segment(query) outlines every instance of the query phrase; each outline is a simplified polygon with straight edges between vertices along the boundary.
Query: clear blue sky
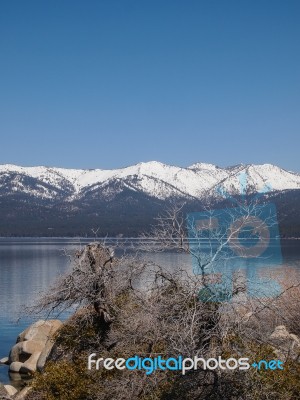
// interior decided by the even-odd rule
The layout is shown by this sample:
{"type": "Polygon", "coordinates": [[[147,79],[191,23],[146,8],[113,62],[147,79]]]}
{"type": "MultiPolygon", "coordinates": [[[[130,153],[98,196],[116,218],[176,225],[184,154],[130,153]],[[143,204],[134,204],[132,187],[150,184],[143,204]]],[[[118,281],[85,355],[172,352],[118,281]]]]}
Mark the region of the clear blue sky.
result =
{"type": "Polygon", "coordinates": [[[27,166],[42,165],[82,168],[116,168],[143,161],[155,160],[176,165],[186,166],[197,161],[214,163],[223,166],[239,163],[274,163],[284,168],[300,172],[300,0],[284,0],[119,0],[47,0],[0,0],[0,163],[14,163],[27,166]]]}

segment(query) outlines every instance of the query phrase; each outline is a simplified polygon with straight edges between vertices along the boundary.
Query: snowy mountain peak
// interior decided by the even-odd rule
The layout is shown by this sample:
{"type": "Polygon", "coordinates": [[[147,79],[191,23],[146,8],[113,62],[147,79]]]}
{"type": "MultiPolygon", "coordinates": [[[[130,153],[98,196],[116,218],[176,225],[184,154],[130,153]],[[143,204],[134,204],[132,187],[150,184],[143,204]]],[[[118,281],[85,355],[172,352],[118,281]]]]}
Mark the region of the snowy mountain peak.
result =
{"type": "Polygon", "coordinates": [[[300,189],[300,175],[280,168],[270,164],[255,165],[251,164],[244,165],[242,164],[224,168],[205,163],[196,163],[186,168],[168,165],[155,161],[150,161],[123,168],[110,170],[94,169],[90,170],[78,169],[68,169],[42,166],[32,167],[24,167],[8,164],[0,165],[0,186],[1,196],[11,193],[25,193],[31,196],[50,199],[59,197],[67,200],[83,197],[88,192],[92,191],[100,195],[109,192],[111,197],[114,191],[114,184],[118,181],[118,190],[125,188],[160,199],[166,199],[173,196],[199,199],[208,196],[214,195],[217,187],[222,186],[227,192],[235,194],[240,192],[240,173],[247,173],[247,192],[257,192],[268,186],[274,191],[280,191],[290,189],[300,189]]]}
{"type": "Polygon", "coordinates": [[[195,163],[189,166],[188,169],[199,170],[214,170],[219,169],[219,167],[213,164],[206,163],[202,163],[198,162],[200,163],[195,163]]]}

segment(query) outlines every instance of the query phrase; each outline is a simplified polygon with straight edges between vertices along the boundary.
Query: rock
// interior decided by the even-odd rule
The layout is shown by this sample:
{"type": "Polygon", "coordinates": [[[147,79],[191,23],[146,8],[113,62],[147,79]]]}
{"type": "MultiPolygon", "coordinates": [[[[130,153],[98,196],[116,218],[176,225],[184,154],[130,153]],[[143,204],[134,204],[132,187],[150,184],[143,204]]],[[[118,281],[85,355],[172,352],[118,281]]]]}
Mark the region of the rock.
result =
{"type": "Polygon", "coordinates": [[[4,387],[7,392],[10,396],[14,396],[18,391],[14,386],[10,385],[4,385],[4,387]]]}
{"type": "Polygon", "coordinates": [[[41,342],[33,340],[27,340],[29,341],[24,341],[20,342],[13,346],[10,352],[9,357],[9,364],[14,362],[16,361],[25,362],[30,359],[31,356],[37,352],[41,353],[45,345],[43,342],[41,342]]]}
{"type": "Polygon", "coordinates": [[[0,359],[0,364],[8,365],[9,363],[9,358],[7,357],[3,357],[5,358],[0,359]]]}
{"type": "Polygon", "coordinates": [[[41,352],[36,352],[31,355],[31,357],[26,361],[25,361],[20,369],[20,373],[29,374],[33,374],[36,370],[37,366],[37,362],[40,356],[41,352]]]}
{"type": "Polygon", "coordinates": [[[14,361],[16,362],[12,362],[9,367],[10,372],[20,372],[20,370],[23,365],[23,363],[18,361],[14,361]]]}
{"type": "Polygon", "coordinates": [[[300,339],[296,335],[289,333],[284,325],[280,325],[275,328],[274,332],[270,335],[269,340],[272,345],[275,349],[274,351],[280,359],[284,361],[288,358],[292,358],[294,360],[300,360],[300,339]]]}
{"type": "Polygon", "coordinates": [[[18,337],[17,342],[32,340],[38,341],[46,343],[46,342],[50,336],[51,336],[62,326],[62,322],[58,320],[39,320],[33,324],[21,333],[20,333],[18,337]]]}
{"type": "Polygon", "coordinates": [[[32,389],[32,388],[28,386],[29,387],[26,387],[19,392],[14,398],[14,400],[26,400],[26,398],[29,393],[32,389]]]}
{"type": "Polygon", "coordinates": [[[270,338],[275,339],[286,339],[289,335],[289,333],[284,325],[279,325],[281,326],[277,326],[274,331],[270,336],[270,338]]]}
{"type": "Polygon", "coordinates": [[[37,363],[36,368],[38,372],[43,372],[44,367],[47,360],[49,356],[54,344],[53,340],[49,339],[46,344],[39,357],[37,363]]]}
{"type": "Polygon", "coordinates": [[[18,337],[17,342],[12,348],[8,358],[8,362],[11,372],[18,372],[26,374],[33,374],[37,368],[38,361],[40,358],[39,367],[42,370],[54,344],[53,339],[53,334],[62,326],[62,322],[58,320],[47,320],[49,321],[39,320],[21,333],[18,337]]]}
{"type": "Polygon", "coordinates": [[[5,389],[4,385],[0,383],[0,400],[10,400],[12,399],[10,395],[8,394],[6,389],[5,389]]]}

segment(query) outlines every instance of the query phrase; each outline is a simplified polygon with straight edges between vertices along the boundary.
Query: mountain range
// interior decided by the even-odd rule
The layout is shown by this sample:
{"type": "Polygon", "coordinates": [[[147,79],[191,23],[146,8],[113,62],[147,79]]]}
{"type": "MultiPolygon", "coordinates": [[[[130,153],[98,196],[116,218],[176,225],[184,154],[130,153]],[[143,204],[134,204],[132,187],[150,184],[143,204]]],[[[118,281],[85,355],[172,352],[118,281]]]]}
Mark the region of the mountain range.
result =
{"type": "Polygon", "coordinates": [[[55,168],[42,166],[34,167],[24,167],[8,164],[0,165],[0,236],[72,236],[76,235],[89,236],[93,228],[97,228],[100,235],[136,235],[143,230],[147,229],[157,215],[172,201],[185,201],[186,209],[198,211],[202,204],[210,202],[215,205],[224,203],[224,197],[220,196],[220,191],[229,196],[251,195],[260,192],[276,203],[280,217],[283,235],[298,235],[300,220],[298,208],[300,196],[300,174],[285,170],[270,164],[255,165],[251,164],[243,164],[222,168],[211,164],[197,163],[185,168],[163,164],[159,162],[153,161],[138,164],[121,169],[107,170],[95,169],[91,170],[55,168]]]}

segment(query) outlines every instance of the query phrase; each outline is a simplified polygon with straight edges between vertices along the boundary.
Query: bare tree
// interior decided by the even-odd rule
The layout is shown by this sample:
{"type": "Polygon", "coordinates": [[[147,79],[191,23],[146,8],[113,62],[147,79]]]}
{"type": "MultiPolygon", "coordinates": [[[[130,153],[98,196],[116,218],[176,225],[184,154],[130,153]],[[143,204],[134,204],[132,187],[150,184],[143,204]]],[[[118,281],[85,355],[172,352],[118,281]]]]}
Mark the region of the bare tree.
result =
{"type": "MultiPolygon", "coordinates": [[[[62,311],[72,306],[78,310],[66,324],[57,341],[57,352],[51,356],[58,362],[71,359],[75,355],[86,356],[89,352],[100,351],[103,357],[126,358],[138,355],[151,358],[160,355],[165,358],[181,355],[185,357],[195,356],[214,357],[225,353],[242,357],[259,354],[260,346],[269,344],[268,338],[276,324],[291,322],[297,312],[297,307],[290,307],[290,296],[299,303],[300,293],[296,282],[283,286],[280,294],[272,298],[250,295],[238,296],[242,286],[238,276],[224,269],[227,263],[234,263],[238,259],[259,259],[269,239],[265,229],[275,223],[273,213],[265,214],[263,208],[256,203],[241,203],[239,214],[229,208],[226,212],[227,229],[215,220],[217,214],[206,208],[201,218],[195,214],[186,220],[183,205],[175,205],[157,220],[157,224],[149,234],[143,235],[131,255],[126,254],[118,258],[115,251],[107,247],[107,243],[94,242],[76,254],[71,270],[59,279],[41,299],[35,309],[39,310],[62,311]],[[194,274],[183,268],[169,271],[144,256],[145,251],[151,252],[174,251],[184,252],[190,255],[195,264],[194,274]],[[258,238],[254,249],[240,243],[238,233],[250,226],[258,238]],[[95,337],[88,336],[91,326],[99,330],[99,323],[106,328],[95,337]],[[215,285],[219,275],[227,272],[225,287],[215,285]],[[225,288],[232,295],[226,296],[219,292],[225,288]],[[240,290],[234,290],[235,284],[240,290]]],[[[204,369],[200,367],[183,376],[175,371],[172,375],[162,371],[146,376],[143,371],[123,371],[119,374],[100,371],[93,379],[97,384],[97,390],[90,399],[241,399],[275,399],[277,394],[275,390],[263,397],[262,389],[265,382],[257,380],[255,375],[204,369]]],[[[41,392],[36,392],[31,398],[41,398],[41,392]]],[[[272,352],[268,347],[263,350],[272,356],[272,352]]],[[[295,330],[295,323],[290,325],[295,330]]]]}
{"type": "MultiPolygon", "coordinates": [[[[244,290],[247,284],[254,290],[254,279],[257,283],[259,279],[254,273],[248,278],[248,282],[242,278],[238,270],[243,268],[235,268],[239,261],[250,260],[252,265],[252,271],[257,272],[253,265],[271,263],[275,260],[269,259],[270,254],[262,255],[272,240],[280,237],[270,237],[270,228],[276,227],[276,217],[272,209],[266,212],[264,204],[259,204],[258,200],[256,198],[239,202],[237,207],[230,207],[220,210],[212,210],[206,206],[201,213],[193,213],[187,218],[184,212],[184,204],[174,204],[162,215],[157,218],[157,222],[151,231],[143,235],[141,247],[144,251],[152,252],[175,251],[184,252],[190,255],[194,274],[201,275],[201,283],[206,289],[207,294],[215,295],[213,287],[232,295],[239,291],[244,290]],[[247,230],[250,237],[250,244],[245,240],[239,238],[239,234],[247,230]],[[211,284],[212,282],[220,280],[221,277],[222,285],[211,284]],[[231,286],[235,283],[235,287],[231,286]]],[[[262,295],[262,287],[259,294],[262,295]]]]}
{"type": "Polygon", "coordinates": [[[132,283],[136,276],[143,269],[143,264],[138,264],[134,257],[124,256],[118,259],[115,255],[115,251],[113,247],[107,247],[104,240],[104,244],[99,242],[94,242],[86,246],[81,250],[76,253],[73,259],[71,270],[64,275],[59,277],[44,295],[43,294],[39,300],[34,306],[28,309],[29,312],[41,313],[47,311],[49,315],[54,313],[58,315],[71,308],[78,310],[83,306],[88,307],[92,307],[94,311],[104,322],[109,323],[113,320],[113,312],[110,308],[110,300],[121,292],[131,287],[132,283]]]}

